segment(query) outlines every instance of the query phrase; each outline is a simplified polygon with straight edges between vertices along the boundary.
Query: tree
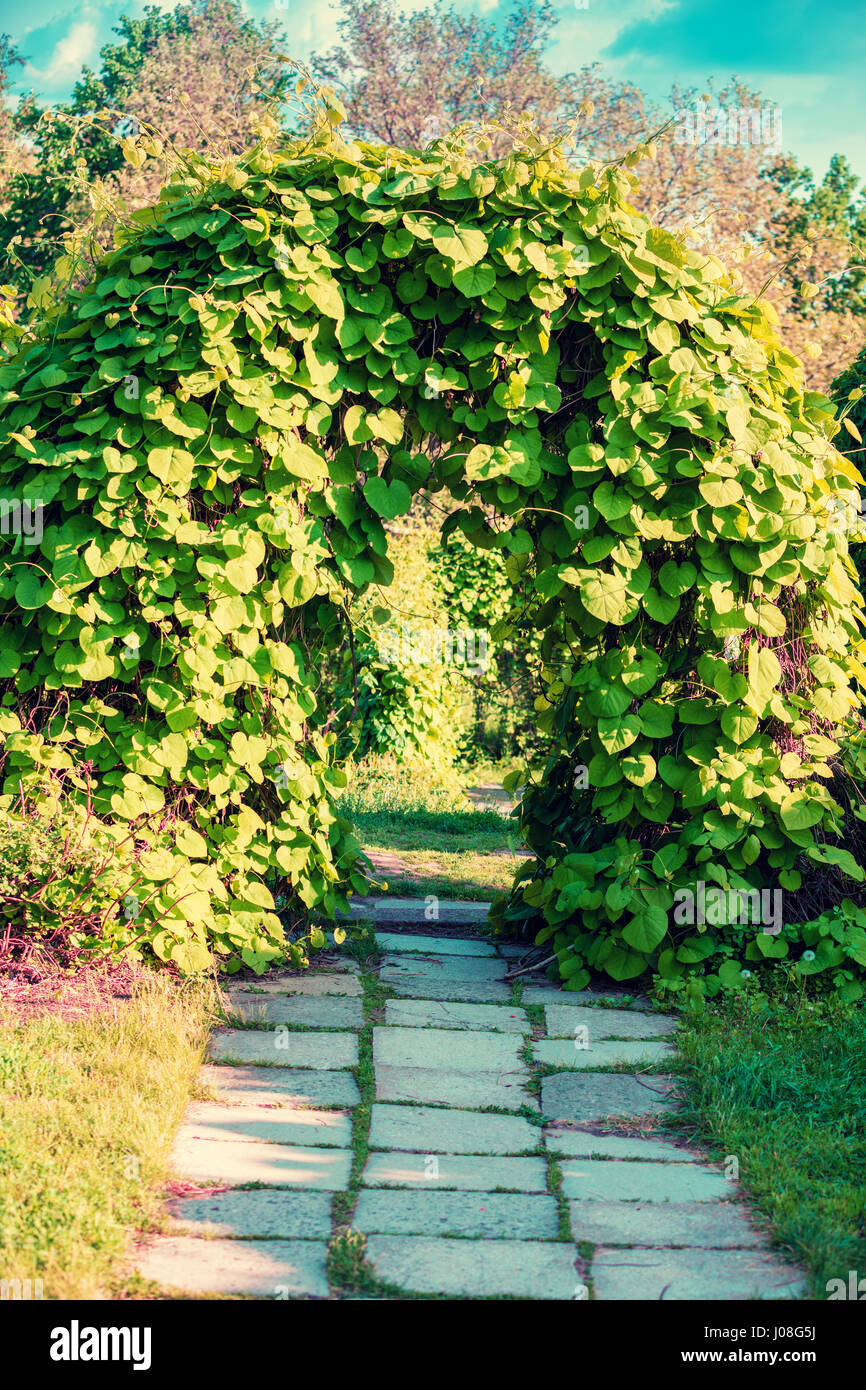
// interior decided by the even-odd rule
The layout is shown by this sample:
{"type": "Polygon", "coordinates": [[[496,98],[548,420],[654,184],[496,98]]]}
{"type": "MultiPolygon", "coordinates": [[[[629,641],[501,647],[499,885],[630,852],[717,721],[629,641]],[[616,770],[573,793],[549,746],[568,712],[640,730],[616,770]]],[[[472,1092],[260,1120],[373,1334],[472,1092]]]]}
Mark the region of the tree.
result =
{"type": "Polygon", "coordinates": [[[21,139],[8,105],[11,70],[24,61],[6,34],[0,34],[0,210],[4,215],[8,206],[9,181],[18,172],[29,167],[32,161],[30,153],[21,139]]]}
{"type": "Polygon", "coordinates": [[[394,0],[344,0],[338,24],[342,44],[312,61],[313,75],[337,89],[347,106],[347,122],[361,138],[406,147],[422,145],[459,123],[501,115],[507,110],[532,110],[543,126],[553,122],[561,106],[561,86],[541,61],[541,50],[550,42],[556,19],[548,0],[520,0],[508,14],[503,28],[482,15],[464,13],[440,0],[434,0],[428,8],[408,15],[398,9],[394,0]]]}
{"type": "Polygon", "coordinates": [[[864,280],[847,269],[863,243],[866,214],[849,202],[856,180],[842,157],[835,156],[824,182],[815,189],[811,173],[781,151],[777,112],[755,91],[735,79],[716,93],[711,83],[705,93],[673,87],[667,106],[652,102],[633,84],[610,82],[596,63],[555,78],[543,61],[558,20],[548,4],[527,0],[511,8],[503,25],[485,16],[460,14],[440,0],[407,16],[393,0],[341,0],[340,46],[314,60],[313,73],[340,89],[353,130],[364,138],[400,146],[422,146],[453,125],[528,110],[542,135],[575,120],[579,157],[616,162],[656,132],[664,132],[653,143],[653,158],[642,162],[635,204],[661,226],[690,228],[691,241],[732,265],[745,293],[762,294],[778,311],[787,343],[807,361],[811,383],[824,388],[852,353],[866,308],[858,291],[864,280]],[[800,289],[804,282],[821,286],[815,298],[800,289]],[[709,137],[700,138],[700,119],[709,137]]]}
{"type": "MultiPolygon", "coordinates": [[[[16,129],[33,147],[33,170],[11,177],[7,221],[18,240],[4,277],[26,288],[34,277],[49,269],[60,249],[64,234],[90,224],[94,207],[120,194],[132,209],[156,198],[164,172],[158,160],[134,171],[125,160],[120,139],[144,125],[154,126],[166,141],[201,150],[218,142],[234,153],[251,139],[246,116],[282,98],[290,76],[281,59],[279,27],[246,19],[239,0],[194,0],[169,14],[156,5],[146,5],[140,19],[123,15],[113,30],[121,42],[104,45],[98,74],[86,67],[67,104],[43,108],[32,94],[23,97],[14,119],[16,129]]],[[[104,248],[105,237],[97,233],[94,252],[104,248]]]]}
{"type": "MultiPolygon", "coordinates": [[[[123,104],[131,119],[179,149],[207,150],[210,157],[238,155],[255,140],[252,125],[269,107],[283,103],[293,76],[282,50],[283,41],[278,25],[244,20],[239,0],[195,0],[184,16],[184,29],[160,34],[147,52],[123,104]]],[[[164,175],[160,160],[150,161],[137,170],[123,165],[113,178],[129,206],[136,207],[156,200],[164,175]]]]}

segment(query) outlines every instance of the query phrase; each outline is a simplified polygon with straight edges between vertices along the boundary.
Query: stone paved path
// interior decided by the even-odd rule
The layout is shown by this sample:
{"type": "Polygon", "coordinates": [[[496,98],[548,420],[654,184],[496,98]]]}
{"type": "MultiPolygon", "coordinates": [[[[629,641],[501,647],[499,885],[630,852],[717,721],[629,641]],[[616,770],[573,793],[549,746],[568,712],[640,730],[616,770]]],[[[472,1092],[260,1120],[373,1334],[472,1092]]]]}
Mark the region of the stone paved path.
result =
{"type": "Polygon", "coordinates": [[[800,1272],[775,1257],[724,1173],[668,1135],[646,1135],[647,1124],[671,1111],[676,1019],[633,1007],[608,1007],[615,996],[564,993],[545,981],[524,984],[519,1004],[506,974],[514,967],[514,947],[497,948],[478,937],[401,934],[389,907],[377,936],[386,998],[370,996],[362,1010],[363,978],[352,961],[311,974],[268,979],[257,987],[229,986],[230,1006],[244,1026],[217,1031],[201,1079],[212,1099],[191,1104],[172,1153],[175,1186],[185,1192],[168,1200],[169,1229],[139,1247],[137,1269],[168,1291],[278,1298],[346,1296],[342,1286],[328,1280],[328,1243],[346,1222],[366,1239],[367,1296],[438,1295],[457,1299],[497,1296],[552,1300],[764,1299],[798,1297],[805,1287],[800,1272]],[[357,1106],[363,1160],[353,1171],[352,1111],[357,1106]]]}

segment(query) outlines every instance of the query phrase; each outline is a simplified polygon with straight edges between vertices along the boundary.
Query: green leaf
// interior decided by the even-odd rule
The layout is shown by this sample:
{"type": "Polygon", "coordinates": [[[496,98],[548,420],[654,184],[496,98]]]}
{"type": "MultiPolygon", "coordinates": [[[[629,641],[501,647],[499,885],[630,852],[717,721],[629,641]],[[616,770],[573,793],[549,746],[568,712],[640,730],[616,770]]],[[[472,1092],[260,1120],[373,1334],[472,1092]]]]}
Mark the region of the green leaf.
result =
{"type": "Polygon", "coordinates": [[[408,511],[412,501],[412,495],[405,483],[398,481],[388,483],[380,476],[373,476],[366,481],[363,488],[364,495],[370,506],[382,517],[387,520],[392,520],[408,511]]]}
{"type": "Polygon", "coordinates": [[[496,274],[491,266],[472,264],[456,271],[453,276],[454,287],[462,294],[468,297],[478,297],[488,293],[496,282],[496,274]]]}

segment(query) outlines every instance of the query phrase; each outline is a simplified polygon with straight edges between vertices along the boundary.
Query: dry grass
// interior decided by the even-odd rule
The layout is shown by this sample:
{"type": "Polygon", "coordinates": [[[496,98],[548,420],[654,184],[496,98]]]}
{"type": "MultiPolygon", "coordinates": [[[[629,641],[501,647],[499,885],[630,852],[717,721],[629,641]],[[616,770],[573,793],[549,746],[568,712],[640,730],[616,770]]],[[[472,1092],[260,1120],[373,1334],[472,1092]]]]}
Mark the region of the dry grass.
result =
{"type": "Polygon", "coordinates": [[[57,978],[62,972],[48,973],[38,980],[5,977],[0,995],[0,1128],[4,1153],[0,1172],[0,1278],[42,1279],[45,1299],[99,1298],[123,1292],[123,1262],[131,1235],[155,1219],[171,1143],[201,1061],[213,999],[209,988],[130,970],[57,978]]]}

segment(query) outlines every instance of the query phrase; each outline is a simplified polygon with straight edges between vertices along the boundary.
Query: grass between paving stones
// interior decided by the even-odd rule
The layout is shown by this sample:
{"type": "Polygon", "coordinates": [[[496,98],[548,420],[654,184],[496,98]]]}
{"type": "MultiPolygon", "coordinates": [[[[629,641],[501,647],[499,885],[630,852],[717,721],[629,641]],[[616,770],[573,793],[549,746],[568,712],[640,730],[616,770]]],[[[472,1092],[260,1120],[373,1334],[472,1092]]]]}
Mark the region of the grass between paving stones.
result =
{"type": "Polygon", "coordinates": [[[751,1005],[745,993],[731,1002],[708,1008],[705,1014],[685,1019],[678,1038],[687,1066],[684,1082],[685,1106],[678,1123],[693,1130],[723,1160],[732,1155],[739,1163],[739,1182],[760,1213],[774,1225],[776,1242],[805,1265],[814,1298],[828,1298],[828,1281],[866,1272],[866,1009],[810,1003],[801,998],[751,1005]]]}
{"type": "Polygon", "coordinates": [[[129,1284],[122,1270],[130,1233],[157,1220],[170,1147],[202,1059],[214,993],[209,987],[142,973],[132,988],[132,998],[76,1021],[46,1014],[29,1020],[0,1019],[0,1131],[3,1137],[3,1160],[0,1166],[0,1274],[3,1278],[42,1279],[44,1298],[65,1300],[124,1294],[129,1284]]]}
{"type": "MultiPolygon", "coordinates": [[[[529,1072],[527,1087],[531,1094],[540,1096],[542,1078],[546,1069],[536,1061],[533,1052],[533,1043],[546,1035],[544,1010],[542,1005],[525,1005],[521,1003],[524,987],[523,981],[518,978],[512,981],[512,1006],[523,1008],[532,1027],[532,1033],[525,1038],[521,1054],[529,1072]]],[[[539,1132],[539,1150],[547,1163],[547,1190],[556,1201],[558,1221],[558,1240],[564,1242],[571,1241],[571,1225],[569,1207],[563,1191],[563,1176],[561,1166],[543,1143],[543,1134],[539,1132]]],[[[543,1127],[543,1118],[539,1115],[533,1115],[534,1121],[543,1127]]]]}
{"type": "Polygon", "coordinates": [[[375,1100],[375,1080],[373,1054],[373,1028],[383,1020],[385,1003],[393,992],[380,981],[378,971],[381,960],[372,923],[364,922],[353,925],[344,949],[360,965],[359,980],[361,985],[364,1026],[358,1035],[358,1065],[353,1070],[361,1098],[351,1112],[352,1132],[352,1161],[347,1189],[334,1195],[332,1202],[332,1234],[328,1249],[326,1267],[329,1284],[335,1293],[362,1293],[372,1297],[383,1292],[374,1272],[365,1259],[366,1235],[351,1227],[351,1219],[361,1187],[362,1176],[369,1152],[369,1137],[372,1106],[375,1100]]]}

